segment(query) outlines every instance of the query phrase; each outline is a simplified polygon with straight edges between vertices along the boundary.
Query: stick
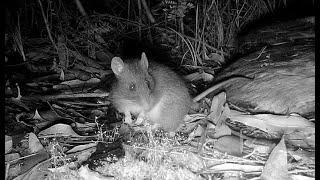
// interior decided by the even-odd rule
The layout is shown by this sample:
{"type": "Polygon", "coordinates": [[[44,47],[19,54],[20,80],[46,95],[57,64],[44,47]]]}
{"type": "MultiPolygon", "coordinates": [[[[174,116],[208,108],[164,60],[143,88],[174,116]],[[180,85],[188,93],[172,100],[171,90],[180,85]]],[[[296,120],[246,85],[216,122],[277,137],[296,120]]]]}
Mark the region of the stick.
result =
{"type": "Polygon", "coordinates": [[[41,11],[43,19],[44,19],[44,22],[46,26],[47,31],[49,38],[53,45],[56,50],[57,52],[58,50],[58,49],[55,43],[54,42],[54,41],[51,34],[48,22],[44,12],[43,7],[41,1],[42,0],[38,0],[38,2],[40,6],[41,11]]]}
{"type": "Polygon", "coordinates": [[[143,8],[144,8],[148,18],[149,19],[151,23],[155,23],[155,20],[147,4],[145,0],[141,0],[141,2],[143,6],[143,8]]]}

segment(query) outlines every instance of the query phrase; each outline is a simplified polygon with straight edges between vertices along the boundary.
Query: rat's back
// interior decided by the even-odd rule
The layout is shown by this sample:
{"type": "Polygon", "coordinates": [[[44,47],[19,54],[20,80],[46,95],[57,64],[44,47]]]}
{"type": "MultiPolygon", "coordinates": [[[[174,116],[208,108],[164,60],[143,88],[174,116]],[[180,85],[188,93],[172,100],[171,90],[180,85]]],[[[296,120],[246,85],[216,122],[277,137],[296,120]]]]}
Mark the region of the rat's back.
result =
{"type": "Polygon", "coordinates": [[[188,113],[191,103],[191,99],[189,94],[188,89],[183,80],[173,71],[167,67],[153,62],[150,65],[150,74],[154,79],[155,83],[154,94],[157,100],[155,105],[149,112],[148,114],[154,122],[160,124],[165,130],[170,131],[175,131],[179,125],[183,123],[184,116],[188,113]]]}

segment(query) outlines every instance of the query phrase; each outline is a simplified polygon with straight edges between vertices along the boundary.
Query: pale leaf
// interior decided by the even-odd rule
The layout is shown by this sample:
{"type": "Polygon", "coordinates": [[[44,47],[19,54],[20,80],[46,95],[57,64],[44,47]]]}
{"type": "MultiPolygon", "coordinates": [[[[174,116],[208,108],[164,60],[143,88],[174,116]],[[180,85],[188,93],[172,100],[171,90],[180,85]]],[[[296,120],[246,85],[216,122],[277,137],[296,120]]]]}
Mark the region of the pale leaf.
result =
{"type": "Polygon", "coordinates": [[[78,137],[82,137],[75,132],[73,130],[71,127],[71,126],[64,124],[56,124],[44,130],[39,133],[40,136],[52,135],[67,136],[78,137]]]}
{"type": "Polygon", "coordinates": [[[210,115],[209,113],[208,117],[212,123],[213,121],[216,125],[219,120],[223,111],[225,102],[226,102],[226,93],[224,92],[222,92],[217,95],[213,97],[210,109],[210,115]]]}
{"type": "Polygon", "coordinates": [[[289,180],[291,179],[288,174],[287,154],[287,150],[285,145],[284,138],[282,138],[278,145],[274,148],[269,157],[262,172],[261,177],[262,180],[289,180]]]}

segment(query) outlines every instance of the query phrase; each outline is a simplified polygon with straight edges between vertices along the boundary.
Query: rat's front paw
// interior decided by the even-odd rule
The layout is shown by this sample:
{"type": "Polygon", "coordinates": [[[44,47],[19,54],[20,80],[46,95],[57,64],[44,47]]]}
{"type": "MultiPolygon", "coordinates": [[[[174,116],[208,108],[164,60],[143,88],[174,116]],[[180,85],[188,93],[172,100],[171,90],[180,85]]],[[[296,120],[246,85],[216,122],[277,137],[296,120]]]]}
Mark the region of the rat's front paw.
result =
{"type": "Polygon", "coordinates": [[[135,124],[139,125],[143,123],[147,118],[144,113],[140,113],[138,116],[136,121],[135,124]]]}
{"type": "Polygon", "coordinates": [[[132,124],[132,117],[130,113],[125,113],[125,116],[124,121],[125,119],[124,123],[128,124],[132,124]]]}

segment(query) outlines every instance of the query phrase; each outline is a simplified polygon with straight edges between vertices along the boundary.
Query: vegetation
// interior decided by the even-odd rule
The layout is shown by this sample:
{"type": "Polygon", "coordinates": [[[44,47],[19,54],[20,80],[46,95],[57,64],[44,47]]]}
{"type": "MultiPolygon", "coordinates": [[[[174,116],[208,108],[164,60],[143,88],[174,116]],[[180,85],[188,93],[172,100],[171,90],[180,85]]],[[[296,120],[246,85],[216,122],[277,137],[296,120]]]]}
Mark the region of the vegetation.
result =
{"type": "MultiPolygon", "coordinates": [[[[197,1],[179,0],[175,1],[165,0],[160,1],[130,0],[87,1],[81,2],[79,0],[71,1],[65,1],[61,0],[55,1],[35,1],[25,0],[17,12],[9,8],[9,15],[7,15],[7,25],[10,27],[7,32],[10,37],[6,40],[13,41],[12,46],[16,47],[21,56],[25,58],[25,47],[28,43],[25,39],[33,37],[40,37],[45,38],[52,44],[53,52],[61,54],[58,52],[72,50],[93,58],[96,56],[95,52],[99,49],[106,49],[112,52],[116,52],[121,45],[121,40],[125,38],[138,39],[147,43],[160,45],[164,48],[171,51],[169,53],[174,57],[180,59],[181,63],[195,66],[208,64],[209,61],[219,64],[225,63],[235,51],[236,45],[236,36],[239,31],[249,23],[265,14],[272,12],[281,7],[286,6],[286,1],[276,1],[264,0],[250,1],[246,0],[238,1],[225,1],[211,0],[197,1]]],[[[67,56],[72,56],[72,54],[66,52],[67,56]]],[[[5,46],[9,49],[10,46],[5,46]]]]}

